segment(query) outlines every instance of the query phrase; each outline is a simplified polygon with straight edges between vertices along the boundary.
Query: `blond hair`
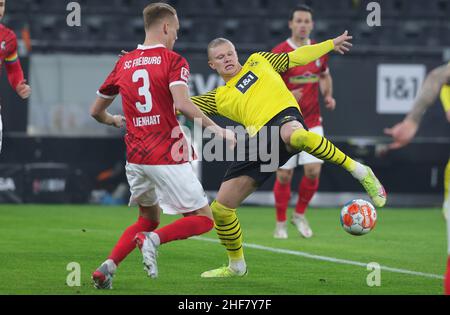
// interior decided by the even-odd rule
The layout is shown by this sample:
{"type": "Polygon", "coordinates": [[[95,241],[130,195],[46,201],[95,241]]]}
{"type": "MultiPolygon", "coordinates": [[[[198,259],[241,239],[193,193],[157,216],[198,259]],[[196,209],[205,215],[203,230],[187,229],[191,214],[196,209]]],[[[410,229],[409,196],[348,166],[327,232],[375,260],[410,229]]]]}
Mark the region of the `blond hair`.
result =
{"type": "Polygon", "coordinates": [[[160,3],[153,3],[149,5],[144,8],[143,13],[145,29],[149,29],[154,25],[160,22],[167,17],[173,17],[177,15],[176,11],[173,7],[168,4],[159,2],[160,3]]]}
{"type": "Polygon", "coordinates": [[[207,45],[207,50],[208,58],[210,54],[209,54],[211,49],[226,43],[228,43],[232,45],[234,47],[233,43],[229,40],[225,38],[216,38],[209,42],[208,47],[207,45]]]}

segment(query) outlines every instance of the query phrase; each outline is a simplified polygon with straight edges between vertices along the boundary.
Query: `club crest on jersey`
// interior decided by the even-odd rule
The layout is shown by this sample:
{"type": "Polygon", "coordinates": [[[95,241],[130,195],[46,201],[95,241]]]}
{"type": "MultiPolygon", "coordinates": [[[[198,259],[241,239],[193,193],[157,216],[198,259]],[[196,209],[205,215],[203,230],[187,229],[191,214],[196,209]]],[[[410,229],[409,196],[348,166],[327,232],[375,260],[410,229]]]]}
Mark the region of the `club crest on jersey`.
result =
{"type": "Polygon", "coordinates": [[[184,81],[188,81],[189,77],[189,70],[184,67],[181,68],[181,73],[180,75],[181,79],[186,80],[184,81]]]}
{"type": "Polygon", "coordinates": [[[253,72],[249,71],[237,82],[236,87],[240,92],[244,94],[258,79],[258,78],[253,72]]]}
{"type": "Polygon", "coordinates": [[[316,62],[315,61],[317,67],[320,68],[321,66],[321,60],[319,59],[317,59],[316,62]]]}
{"type": "Polygon", "coordinates": [[[260,63],[257,61],[250,61],[249,64],[250,67],[255,67],[260,63]]]}
{"type": "Polygon", "coordinates": [[[0,45],[1,49],[2,50],[6,50],[6,42],[4,41],[2,41],[0,45]]]}

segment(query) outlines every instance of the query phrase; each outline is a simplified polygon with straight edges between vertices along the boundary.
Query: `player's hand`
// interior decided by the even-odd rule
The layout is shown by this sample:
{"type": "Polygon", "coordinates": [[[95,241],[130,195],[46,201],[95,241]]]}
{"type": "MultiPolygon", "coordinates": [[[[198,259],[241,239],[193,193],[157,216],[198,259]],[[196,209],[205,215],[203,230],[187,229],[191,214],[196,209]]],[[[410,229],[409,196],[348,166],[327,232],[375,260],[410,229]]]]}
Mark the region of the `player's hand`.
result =
{"type": "Polygon", "coordinates": [[[352,47],[352,44],[348,41],[352,39],[352,38],[353,37],[348,35],[348,31],[346,30],[343,34],[333,39],[334,47],[334,49],[335,51],[341,53],[339,54],[344,54],[350,50],[350,47],[352,47]]]}
{"type": "Polygon", "coordinates": [[[334,110],[336,106],[336,101],[332,96],[328,96],[324,98],[325,103],[325,107],[329,110],[334,110]]]}
{"type": "Polygon", "coordinates": [[[416,133],[418,128],[418,124],[412,120],[406,119],[401,122],[395,125],[391,128],[385,128],[384,133],[387,135],[392,136],[394,142],[388,145],[388,149],[398,149],[406,145],[411,142],[414,137],[416,133]]]}
{"type": "Polygon", "coordinates": [[[117,128],[122,128],[124,125],[126,120],[124,116],[120,115],[113,115],[113,119],[112,126],[113,126],[117,128]]]}
{"type": "Polygon", "coordinates": [[[16,91],[19,96],[23,99],[27,99],[31,94],[31,88],[27,83],[26,85],[26,80],[24,80],[18,84],[16,88],[16,91]]]}
{"type": "Polygon", "coordinates": [[[303,88],[299,88],[297,89],[291,90],[291,92],[294,96],[297,101],[298,102],[299,102],[303,95],[303,88]]]}
{"type": "Polygon", "coordinates": [[[237,142],[235,133],[231,130],[223,128],[222,131],[222,138],[226,140],[227,144],[230,149],[234,149],[235,145],[236,147],[237,142]]]}

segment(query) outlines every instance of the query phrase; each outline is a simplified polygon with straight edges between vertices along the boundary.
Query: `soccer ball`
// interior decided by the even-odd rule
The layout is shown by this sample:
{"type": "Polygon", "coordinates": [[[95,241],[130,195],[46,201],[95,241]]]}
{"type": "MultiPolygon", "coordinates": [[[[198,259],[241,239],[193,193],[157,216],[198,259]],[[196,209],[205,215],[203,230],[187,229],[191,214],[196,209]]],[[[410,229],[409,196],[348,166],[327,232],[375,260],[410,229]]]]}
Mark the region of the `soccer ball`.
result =
{"type": "Polygon", "coordinates": [[[351,201],[344,205],[341,211],[340,218],[341,224],[344,230],[349,233],[357,236],[366,234],[372,230],[375,226],[377,218],[376,210],[372,204],[367,201],[361,199],[357,199],[351,201]]]}

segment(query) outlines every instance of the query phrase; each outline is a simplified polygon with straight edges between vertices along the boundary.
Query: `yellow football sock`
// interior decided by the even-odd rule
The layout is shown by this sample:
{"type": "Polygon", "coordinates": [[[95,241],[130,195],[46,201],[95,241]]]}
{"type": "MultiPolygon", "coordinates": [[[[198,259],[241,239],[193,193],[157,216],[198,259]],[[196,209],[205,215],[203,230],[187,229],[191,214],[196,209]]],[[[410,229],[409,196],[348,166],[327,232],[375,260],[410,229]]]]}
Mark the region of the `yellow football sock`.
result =
{"type": "Polygon", "coordinates": [[[236,209],[231,209],[226,207],[215,200],[211,203],[211,207],[215,223],[215,228],[222,245],[226,246],[227,253],[230,260],[243,260],[244,258],[242,243],[242,233],[239,220],[236,215],[236,209]]]}
{"type": "Polygon", "coordinates": [[[342,152],[337,147],[324,137],[312,132],[308,131],[304,129],[296,129],[292,134],[290,140],[290,145],[296,149],[304,151],[322,160],[331,162],[332,163],[340,165],[345,169],[350,172],[354,171],[356,166],[356,162],[342,152]]]}

